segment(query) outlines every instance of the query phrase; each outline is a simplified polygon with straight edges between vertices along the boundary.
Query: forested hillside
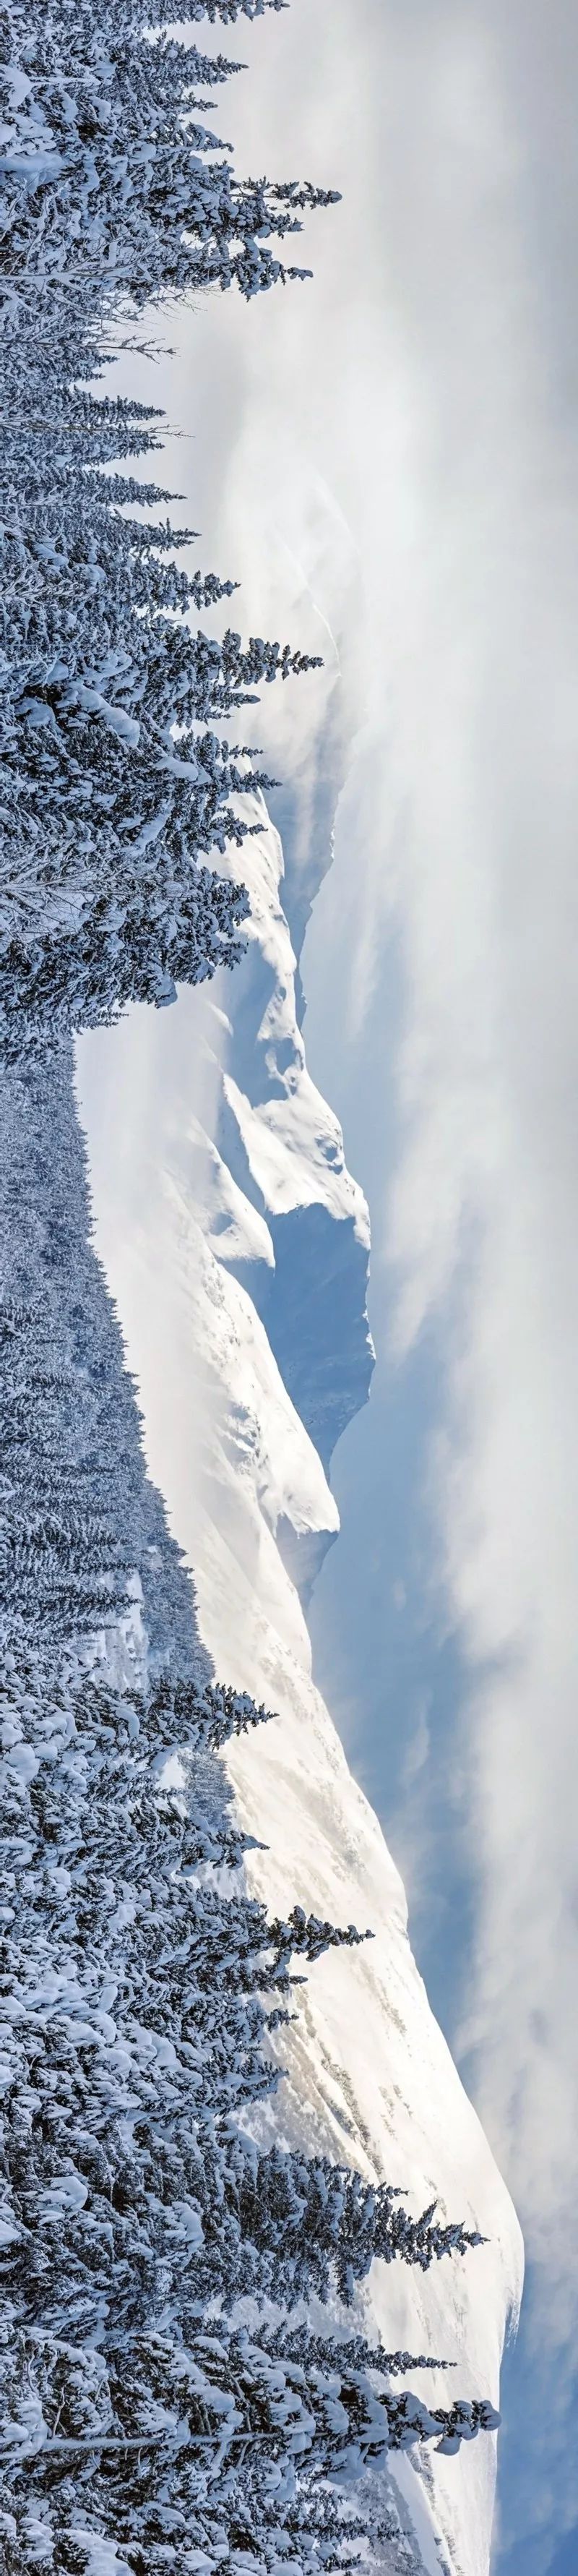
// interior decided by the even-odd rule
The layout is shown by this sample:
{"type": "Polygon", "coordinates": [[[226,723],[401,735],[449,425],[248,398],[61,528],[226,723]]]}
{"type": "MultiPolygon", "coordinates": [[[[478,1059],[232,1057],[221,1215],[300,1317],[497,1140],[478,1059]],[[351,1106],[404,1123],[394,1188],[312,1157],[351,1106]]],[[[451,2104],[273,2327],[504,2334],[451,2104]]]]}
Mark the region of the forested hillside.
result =
{"type": "Polygon", "coordinates": [[[0,1038],[2,1268],[0,1294],[0,1627],[3,1811],[2,2255],[4,2272],[0,2531],[7,2576],[28,2568],[176,2576],[231,2560],[258,2570],[330,2568],[386,2550],[391,2521],[370,2468],[395,2448],[431,2441],[450,2451],[497,2421],[490,2406],[463,2393],[432,2409],[397,2383],[413,2356],[368,2345],[352,2309],[374,2259],[419,2265],[475,2259],[475,2234],[317,2155],[259,2143],[256,2107],[280,2086],[268,2039],[298,2009],[300,1979],[325,1949],[368,1936],[293,1909],[272,1921],[244,1884],[244,1849],[220,1757],[231,1737],[266,1721],[246,1694],[218,1686],[197,1637],[192,1583],[146,1473],[137,1400],[91,1235],[89,1193],[73,1095],[73,1034],[114,1019],[136,999],[161,1006],[241,953],[246,894],[217,863],[251,829],[242,795],[269,783],[245,734],[261,686],[298,678],[311,663],[297,643],[205,632],[199,618],[231,596],[235,574],[181,568],[191,544],[149,462],[162,445],[162,415],[98,393],[104,364],[130,345],[146,307],[168,294],[190,300],[216,287],[251,296],[303,277],[270,246],[299,233],[304,213],[332,200],[309,183],[240,180],[206,120],[237,67],[191,42],[197,20],[221,30],[284,0],[193,0],[177,41],[167,0],[40,8],[37,1],[2,13],[0,196],[0,320],[2,328],[0,1038]]]}

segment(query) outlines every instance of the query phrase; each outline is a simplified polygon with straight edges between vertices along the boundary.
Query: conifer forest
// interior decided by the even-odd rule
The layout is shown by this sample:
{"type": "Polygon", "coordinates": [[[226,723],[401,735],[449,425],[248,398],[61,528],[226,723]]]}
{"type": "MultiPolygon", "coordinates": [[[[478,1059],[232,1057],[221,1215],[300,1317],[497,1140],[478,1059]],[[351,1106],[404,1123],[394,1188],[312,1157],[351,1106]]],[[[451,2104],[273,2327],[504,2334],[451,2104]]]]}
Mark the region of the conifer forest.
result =
{"type": "Polygon", "coordinates": [[[198,1638],[192,1582],[145,1467],[138,1396],[93,1240],[86,1154],[75,1106],[72,1053],[77,1032],[111,1024],[136,1001],[158,1008],[242,955],[247,893],[219,869],[219,854],[244,840],[243,793],[269,783],[254,745],[261,690],[314,686],[299,641],[246,636],[229,568],[183,571],[178,558],[191,539],[154,463],[163,441],[162,412],[98,391],[105,366],[138,335],[139,316],[169,296],[195,310],[206,293],[300,295],[299,237],[305,211],[330,224],[332,193],[305,182],[238,176],[214,128],[236,68],[220,48],[240,20],[250,65],[251,21],[286,0],[190,0],[176,35],[169,0],[12,0],[2,9],[0,235],[1,396],[0,1175],[0,1636],[2,1748],[1,2327],[0,2558],[8,2576],[34,2569],[103,2576],[186,2576],[224,2566],[268,2576],[391,2563],[379,2471],[390,2451],[433,2444],[450,2454],[496,2425],[494,2409],[451,2380],[452,2358],[377,2349],[363,2333],[363,2289],[373,2264],[475,2264],[480,2239],[460,2222],[327,2158],[283,2145],[282,2033],[323,1950],[367,1938],[367,1926],[333,1925],[295,1906],[275,1920],[248,1890],[246,1851],[223,1761],[230,1737],[267,1724],[268,1711],[219,1681],[198,1638]],[[448,2368],[447,2404],[429,2408],[404,2382],[431,2360],[448,2368]],[[137,1597],[148,1643],[139,1688],[124,1647],[137,1597]],[[203,630],[203,611],[221,608],[221,641],[203,630]]]}

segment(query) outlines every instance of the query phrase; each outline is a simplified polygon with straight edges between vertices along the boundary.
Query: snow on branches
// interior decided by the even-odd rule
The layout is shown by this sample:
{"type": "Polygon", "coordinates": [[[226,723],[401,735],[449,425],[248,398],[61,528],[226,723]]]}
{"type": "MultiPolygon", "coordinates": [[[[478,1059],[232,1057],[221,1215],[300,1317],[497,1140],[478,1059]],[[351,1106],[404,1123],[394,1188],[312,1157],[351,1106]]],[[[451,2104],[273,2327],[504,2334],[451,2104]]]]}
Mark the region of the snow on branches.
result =
{"type": "MultiPolygon", "coordinates": [[[[450,2450],[496,2421],[487,2404],[467,2400],[440,2409],[388,2384],[412,2357],[373,2351],[358,2335],[349,2346],[290,2320],[312,2293],[349,2296],[377,2253],[417,2262],[472,2242],[458,2229],[436,2232],[429,2214],[396,2230],[396,2195],[320,2158],[258,2147],[236,2126],[240,2108],[254,2105],[280,2081],[265,2044],[293,2004],[286,1934],[240,1886],[223,1893],[222,1872],[238,1871],[244,1849],[235,1827],[218,1818],[194,1759],[226,1694],[191,1683],[164,1693],[165,1732],[158,1736],[159,1695],[120,1694],[82,1672],[73,1648],[61,1662],[21,1648],[4,1656],[0,1677],[4,1950],[8,2007],[2,2042],[2,2233],[9,2341],[2,2358],[4,2512],[18,2534],[23,2497],[44,2522],[57,2567],[90,2454],[90,2522],[120,2545],[131,2569],[157,2564],[148,2547],[183,2528],[203,2546],[211,2497],[230,2536],[242,2507],[266,2567],[280,2484],[298,2519],[320,2477],[359,2479],[365,2463],[424,2440],[450,2450]],[[288,2324],[245,2331],[230,2316],[245,2294],[285,2310],[288,2324]],[[178,1744],[178,1725],[186,1713],[188,1750],[178,1744]]],[[[247,1704],[228,1694],[227,1723],[245,1725],[247,1704]]],[[[295,1909],[298,1950],[303,1954],[305,1918],[295,1909]]],[[[326,1941],[357,1938],[324,1926],[326,1941]]]]}
{"type": "MultiPolygon", "coordinates": [[[[293,649],[226,629],[221,642],[190,624],[191,605],[213,605],[234,586],[197,572],[189,576],[170,559],[171,531],[129,520],[119,512],[120,477],[112,489],[102,473],[102,458],[117,451],[118,412],[86,399],[79,405],[80,457],[68,428],[56,465],[49,442],[38,442],[32,459],[20,440],[8,441],[0,475],[4,491],[0,550],[5,566],[0,734],[4,764],[0,812],[0,1041],[13,1054],[115,1016],[132,999],[166,1005],[180,982],[196,982],[239,957],[247,899],[243,887],[218,875],[214,856],[251,830],[239,799],[271,783],[246,744],[235,745],[215,727],[253,700],[259,685],[308,669],[311,658],[293,649]]],[[[132,424],[120,410],[126,444],[132,424]]]]}
{"type": "MultiPolygon", "coordinates": [[[[0,470],[0,748],[0,1044],[10,1053],[61,1042],[69,1031],[109,1021],[133,1000],[170,1003],[180,982],[196,982],[240,958],[247,901],[244,887],[220,875],[215,860],[251,830],[242,799],[271,784],[248,744],[231,742],[222,725],[272,680],[307,670],[315,656],[227,629],[221,641],[194,627],[194,614],[230,596],[235,583],[174,560],[192,533],[127,516],[127,503],[155,504],[168,496],[110,467],[159,443],[158,416],[141,404],[97,399],[86,384],[100,370],[103,327],[123,314],[161,293],[234,282],[249,296],[284,274],[270,247],[331,193],[295,183],[239,182],[229,162],[208,157],[213,140],[200,115],[199,84],[214,93],[237,67],[164,34],[160,9],[152,42],[148,15],[136,5],[44,8],[8,11],[0,166],[0,330],[3,360],[2,464],[0,470]]],[[[233,24],[237,6],[212,12],[233,24]]]]}

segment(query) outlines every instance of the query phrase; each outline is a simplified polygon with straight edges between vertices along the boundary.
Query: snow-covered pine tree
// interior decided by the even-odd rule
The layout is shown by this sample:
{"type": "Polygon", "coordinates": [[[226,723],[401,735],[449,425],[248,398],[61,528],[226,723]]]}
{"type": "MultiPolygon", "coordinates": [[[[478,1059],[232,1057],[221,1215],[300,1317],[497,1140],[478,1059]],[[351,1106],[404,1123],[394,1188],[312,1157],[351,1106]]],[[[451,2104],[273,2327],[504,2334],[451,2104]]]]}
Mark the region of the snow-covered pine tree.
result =
{"type": "Polygon", "coordinates": [[[26,1307],[9,1298],[0,1301],[0,1634],[23,1622],[25,1633],[56,1639],[112,1623],[127,1606],[126,1579],[132,1560],[119,1541],[113,1476],[108,1477],[108,1494],[95,1493],[92,1463],[71,1458],[65,1429],[70,1411],[70,1385],[61,1366],[55,1366],[40,1296],[26,1307]]]}
{"type": "Polygon", "coordinates": [[[414,2220],[400,2204],[402,2193],[388,2184],[370,2185],[349,2168],[335,2165],[326,2157],[283,2151],[275,2146],[265,2153],[240,2136],[219,2157],[219,2181],[212,2167],[212,2150],[207,2146],[201,2192],[207,2253],[205,2279],[220,2277],[240,2296],[256,2288],[288,2303],[315,2295],[323,2300],[336,2292],[350,2306],[359,2283],[366,2279],[376,2257],[390,2264],[396,2258],[425,2270],[447,2253],[463,2256],[482,2239],[462,2225],[436,2222],[434,2205],[414,2220]]]}
{"type": "MultiPolygon", "coordinates": [[[[236,280],[246,297],[281,279],[307,274],[301,269],[285,270],[268,249],[270,239],[300,232],[302,213],[335,202],[335,192],[305,184],[238,181],[230,162],[205,159],[220,143],[197,117],[206,104],[195,95],[195,76],[203,69],[200,58],[180,42],[145,42],[146,12],[133,13],[130,28],[102,0],[88,22],[84,13],[45,15],[32,0],[25,39],[20,35],[20,78],[13,63],[4,79],[5,138],[2,149],[2,266],[8,300],[29,299],[30,289],[63,276],[81,291],[126,292],[136,308],[162,292],[181,292],[217,283],[223,290],[236,280]]],[[[213,87],[227,70],[213,64],[213,87]]],[[[13,12],[16,51],[19,12],[13,12]]]]}
{"type": "MultiPolygon", "coordinates": [[[[8,1066],[0,1054],[0,1237],[3,1249],[3,1318],[9,1334],[0,1365],[0,1392],[4,1400],[4,1484],[0,1486],[0,1538],[15,1478],[17,1518],[22,1529],[35,1519],[39,1493],[66,1527],[92,1514],[111,1536],[102,1570],[113,1579],[97,1627],[118,1629],[133,1597],[144,1598],[151,1668],[176,1662],[185,1675],[191,1668],[191,1637],[194,1633],[191,1585],[175,1543],[169,1540],[162,1505],[146,1477],[135,1385],[126,1369],[120,1333],[100,1265],[93,1250],[85,1148],[75,1111],[70,1050],[64,1049],[51,1057],[8,1066]],[[122,1611],[113,1602],[120,1566],[130,1570],[122,1611]],[[23,1445],[15,1443],[13,1407],[17,1408],[23,1445]]],[[[11,1592],[3,1613],[3,1633],[27,1639],[32,1614],[38,1643],[57,1640],[52,1599],[46,1628],[29,1585],[26,1604],[11,1592]]],[[[194,1667],[198,1669],[200,1648],[194,1646],[194,1667]]]]}
{"type": "MultiPolygon", "coordinates": [[[[247,906],[244,890],[202,863],[202,858],[253,828],[229,800],[270,783],[244,744],[237,750],[206,726],[254,696],[255,683],[309,667],[310,657],[252,637],[246,652],[231,629],[219,644],[159,602],[158,551],[139,527],[133,554],[126,521],[103,506],[99,484],[92,521],[84,494],[84,527],[78,529],[69,489],[57,492],[59,524],[54,535],[45,511],[41,570],[50,610],[23,601],[7,640],[1,728],[4,757],[3,811],[0,817],[0,1026],[9,1049],[110,1018],[132,998],[164,1004],[181,981],[196,981],[240,954],[239,929],[247,906]],[[120,566],[114,563],[118,529],[120,566]]],[[[30,568],[30,534],[17,550],[30,568]]],[[[13,500],[8,532],[14,544],[17,524],[13,500]]],[[[42,522],[42,491],[38,477],[37,518],[42,522]]],[[[219,585],[208,576],[209,598],[219,585]]]]}
{"type": "MultiPolygon", "coordinates": [[[[429,2442],[448,2452],[496,2425],[494,2409],[477,2401],[430,2408],[409,2391],[399,2395],[384,2385],[380,2357],[366,2344],[353,2366],[345,2349],[329,2341],[322,2355],[313,2355],[304,2332],[298,2357],[282,2335],[226,2328],[199,2328],[179,2348],[166,2328],[111,2340],[105,2352],[100,2343],[82,2351],[51,2336],[37,2337],[33,2363],[16,2338],[8,2381],[9,2422],[5,2447],[5,2525],[17,2541],[24,2485],[28,2524],[43,2534],[48,2563],[89,2568],[90,2533],[109,2536],[131,2570],[190,2569],[200,2546],[214,2565],[213,2545],[222,2559],[244,2534],[259,2567],[272,2568],[282,2552],[287,2505],[293,2510],[297,2569],[312,2562],[299,2548],[301,2537],[319,2539],[319,2521],[309,2509],[329,2477],[356,2488],[365,2466],[382,2462],[387,2453],[429,2442]],[[48,2552],[83,2532],[86,2555],[71,2561],[48,2552]]],[[[342,2544],[348,2525],[341,2513],[331,2536],[342,2544]]]]}
{"type": "Polygon", "coordinates": [[[279,2081],[262,2045],[292,2003],[286,1936],[243,1891],[223,1895],[219,1871],[238,1867],[239,1838],[199,1803],[196,1763],[199,1748],[252,1720],[244,1698],[188,1683],[161,1688],[150,1699],[119,1694],[49,1652],[25,1655],[4,1657],[2,1685],[3,1916],[7,1988],[17,2002],[5,2032],[2,2109],[2,2217],[9,2339],[3,2363],[5,2529],[20,2543],[32,2510],[58,2568],[79,2515],[83,2469],[91,2468],[86,2527],[113,2538],[131,2568],[162,2566],[161,2547],[175,2546],[174,2567],[188,2567],[187,2547],[204,2545],[211,2495],[225,2531],[242,2509],[271,2533],[272,2468],[298,2501],[300,2473],[358,2475],[365,2460],[419,2439],[455,2444],[494,2419],[477,2403],[439,2410],[374,2387],[374,2373],[406,2368],[407,2356],[374,2354],[363,2344],[311,2343],[307,2326],[246,2334],[211,2314],[248,2287],[292,2308],[309,2286],[322,2287],[346,2233],[350,2176],[322,2160],[260,2154],[233,2126],[240,2107],[254,2104],[279,2081]],[[311,2257],[299,2262],[300,2235],[311,2257]]]}
{"type": "Polygon", "coordinates": [[[164,34],[161,10],[154,43],[145,6],[44,7],[9,6],[0,222],[4,381],[2,517],[5,593],[2,717],[3,792],[0,816],[0,1041],[12,1052],[111,1017],[133,999],[169,1002],[179,981],[195,981],[240,956],[245,890],[215,874],[214,857],[250,829],[238,798],[270,783],[248,750],[211,729],[277,676],[309,667],[310,657],[228,632],[221,643],[191,630],[192,609],[215,604],[234,584],[177,567],[173,551],[189,532],[148,529],[120,514],[119,499],[155,500],[154,489],[101,471],[118,457],[159,443],[155,418],[143,405],[96,401],[85,382],[102,365],[102,337],[140,260],[138,299],[189,274],[226,283],[236,261],[247,293],[274,275],[268,239],[298,227],[304,211],[329,195],[294,183],[238,182],[229,162],[206,162],[211,135],[197,124],[198,82],[215,92],[232,67],[164,34]]]}
{"type": "MultiPolygon", "coordinates": [[[[101,464],[154,435],[140,406],[102,403],[78,393],[57,441],[8,439],[3,468],[3,553],[7,565],[2,706],[3,791],[0,815],[0,1027],[10,1051],[110,1017],[130,999],[171,1000],[178,981],[195,981],[239,956],[246,895],[204,861],[251,829],[237,799],[270,783],[247,744],[233,745],[210,727],[253,698],[257,684],[309,668],[311,656],[252,637],[246,650],[232,628],[219,641],[190,627],[191,605],[228,593],[233,585],[198,571],[189,576],[168,559],[171,532],[122,516],[123,478],[104,479],[101,464]]],[[[127,477],[129,498],[140,489],[127,477]]]]}

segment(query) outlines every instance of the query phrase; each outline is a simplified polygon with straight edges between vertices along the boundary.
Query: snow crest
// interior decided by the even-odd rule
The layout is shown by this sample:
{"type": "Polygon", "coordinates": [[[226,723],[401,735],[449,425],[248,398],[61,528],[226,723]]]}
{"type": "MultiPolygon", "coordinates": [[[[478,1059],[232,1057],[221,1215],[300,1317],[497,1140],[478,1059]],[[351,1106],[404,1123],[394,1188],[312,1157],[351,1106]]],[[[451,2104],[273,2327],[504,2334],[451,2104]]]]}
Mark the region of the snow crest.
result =
{"type": "MultiPolygon", "coordinates": [[[[98,1238],[140,1383],[150,1466],[167,1499],[173,1529],[194,1569],[201,1632],[219,1675],[278,1711],[273,1724],[229,1752],[242,1824],[269,1848],[251,1856],[251,1883],[285,1913],[294,1900],[335,1922],[372,1926],[373,1942],[324,1956],[302,1990],[299,2018],[283,2048],[287,2077],[273,2115],[288,2144],[304,2140],[406,2189],[414,2214],[437,2197],[441,2217],[479,2228],[488,2242],[464,2261],[446,2259],[423,2276],[414,2266],[375,2264],[361,2313],[382,2341],[455,2361],[455,2393],[498,2401],[502,2344],[521,2295],[521,2241],[512,2205],[433,2015],[411,1953],[403,1888],[374,1814],[349,1771],[339,1739],[313,1681],[303,1601],[339,1520],[324,1468],[339,1431],[367,1393],[372,1359],[365,1304],[370,1229],[365,1201],[345,1166],[341,1129],[309,1078],[295,1008],[295,962],[281,902],[282,854],[278,836],[260,804],[258,833],[243,846],[253,910],[249,954],[215,1007],[201,992],[183,994],[174,1013],[136,1013],[123,1028],[81,1041],[78,1084],[90,1144],[98,1238]],[[111,1091],[124,1105],[120,1127],[111,1115],[111,1091]]],[[[496,2452],[489,2436],[447,2461],[435,2453],[418,2470],[405,2458],[395,2463],[400,2512],[410,2538],[406,2565],[456,2576],[488,2576],[496,2452]]],[[[420,2394],[443,2403],[444,2382],[411,2374],[420,2394]]]]}

